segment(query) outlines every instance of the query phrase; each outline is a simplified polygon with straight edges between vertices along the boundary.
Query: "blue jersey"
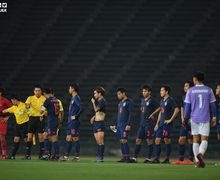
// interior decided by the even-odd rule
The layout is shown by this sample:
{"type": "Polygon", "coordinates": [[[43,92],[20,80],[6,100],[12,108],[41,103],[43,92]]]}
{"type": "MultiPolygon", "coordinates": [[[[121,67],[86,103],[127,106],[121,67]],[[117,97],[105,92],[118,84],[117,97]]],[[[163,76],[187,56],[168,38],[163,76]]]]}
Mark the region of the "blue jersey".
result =
{"type": "Polygon", "coordinates": [[[148,119],[151,114],[159,107],[159,103],[157,102],[155,98],[151,97],[149,97],[149,98],[145,100],[143,97],[141,100],[141,105],[140,112],[141,110],[140,116],[141,122],[140,120],[140,125],[145,125],[143,124],[147,125],[149,123],[148,119]]]}
{"type": "Polygon", "coordinates": [[[98,108],[99,109],[95,112],[101,112],[106,113],[106,101],[103,97],[102,99],[96,101],[95,104],[98,108]]]}
{"type": "Polygon", "coordinates": [[[60,110],[59,101],[56,97],[48,97],[50,98],[46,99],[43,105],[46,108],[47,112],[48,119],[48,123],[56,123],[58,122],[58,118],[60,110]]]}
{"type": "Polygon", "coordinates": [[[68,122],[72,121],[71,118],[71,116],[76,116],[76,120],[80,120],[80,114],[82,111],[81,99],[80,98],[78,95],[74,95],[76,96],[72,97],[70,102],[69,109],[68,118],[68,122]]]}
{"type": "Polygon", "coordinates": [[[174,112],[174,109],[178,107],[176,103],[173,98],[169,96],[166,100],[162,99],[160,103],[160,109],[161,115],[159,125],[159,127],[164,125],[164,121],[167,120],[169,120],[172,116],[174,112]]]}
{"type": "Polygon", "coordinates": [[[220,98],[217,98],[216,104],[217,110],[217,120],[220,120],[220,98]]]}
{"type": "Polygon", "coordinates": [[[127,100],[121,101],[119,102],[118,107],[118,111],[117,122],[120,123],[124,124],[129,125],[133,119],[132,110],[133,112],[133,101],[129,98],[125,99],[127,100]]]}

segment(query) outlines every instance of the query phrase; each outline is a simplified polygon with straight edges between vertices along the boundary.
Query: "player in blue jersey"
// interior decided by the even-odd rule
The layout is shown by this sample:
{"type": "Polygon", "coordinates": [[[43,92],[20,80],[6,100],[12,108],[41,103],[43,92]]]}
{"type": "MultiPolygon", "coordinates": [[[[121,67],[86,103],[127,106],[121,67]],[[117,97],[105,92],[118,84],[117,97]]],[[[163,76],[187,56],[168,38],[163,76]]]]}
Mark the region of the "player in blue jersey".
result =
{"type": "MultiPolygon", "coordinates": [[[[217,138],[220,142],[220,83],[217,83],[216,86],[216,97],[217,95],[216,101],[217,115],[217,138]]],[[[220,165],[220,162],[217,164],[220,165]]]]}
{"type": "Polygon", "coordinates": [[[156,133],[155,145],[156,149],[156,158],[151,162],[154,163],[160,163],[161,145],[161,139],[164,139],[164,141],[166,145],[166,157],[164,161],[161,163],[169,163],[169,160],[171,152],[171,135],[173,126],[173,122],[177,116],[179,111],[179,109],[176,103],[173,98],[169,95],[170,91],[170,87],[166,85],[162,86],[161,85],[160,94],[162,98],[162,99],[160,103],[160,111],[157,122],[154,129],[155,129],[156,133]]]}
{"type": "Polygon", "coordinates": [[[193,83],[190,81],[188,81],[184,83],[184,93],[186,93],[182,96],[181,103],[181,126],[179,140],[178,139],[179,145],[179,161],[176,162],[176,164],[180,164],[184,161],[185,147],[186,142],[188,139],[189,149],[189,162],[187,163],[192,163],[194,158],[194,156],[192,146],[193,143],[191,131],[190,121],[185,121],[184,118],[184,102],[187,90],[193,86],[193,83]]]}
{"type": "Polygon", "coordinates": [[[159,112],[160,108],[159,109],[159,104],[156,99],[151,96],[151,94],[152,90],[150,86],[146,85],[142,87],[142,91],[143,97],[141,100],[140,115],[140,125],[137,134],[135,150],[135,154],[133,158],[131,159],[135,162],[137,162],[137,158],[139,154],[141,149],[141,145],[143,140],[147,140],[146,141],[148,145],[148,150],[147,157],[144,162],[144,163],[148,163],[152,161],[151,159],[153,151],[153,145],[154,125],[154,121],[156,113],[159,112]]]}
{"type": "MultiPolygon", "coordinates": [[[[45,103],[44,101],[41,111],[42,114],[47,115],[48,119],[47,126],[48,137],[49,135],[52,142],[52,145],[54,149],[54,155],[53,160],[59,160],[59,148],[58,137],[58,133],[57,133],[60,120],[59,121],[60,113],[60,107],[59,100],[55,97],[53,95],[53,90],[49,88],[45,88],[44,92],[44,96],[46,97],[45,103]]],[[[42,159],[44,157],[43,155],[42,159]]]]}
{"type": "Polygon", "coordinates": [[[121,147],[122,159],[117,162],[123,162],[128,163],[132,162],[130,159],[129,153],[128,138],[128,132],[130,131],[131,127],[131,123],[133,119],[133,101],[129,98],[127,97],[125,88],[118,88],[117,91],[117,97],[120,102],[119,102],[118,106],[118,110],[117,121],[116,125],[112,126],[112,129],[118,130],[116,132],[117,139],[120,141],[121,147]]]}
{"type": "Polygon", "coordinates": [[[82,112],[82,107],[81,100],[78,94],[79,89],[79,85],[77,83],[73,83],[75,84],[70,85],[69,90],[70,95],[72,96],[69,107],[68,120],[67,128],[66,145],[66,150],[65,154],[62,158],[61,160],[65,161],[69,159],[69,155],[72,149],[73,144],[71,143],[74,143],[75,149],[75,156],[73,159],[74,161],[78,161],[80,160],[79,156],[80,150],[80,144],[79,140],[80,130],[80,116],[82,112]]]}
{"type": "Polygon", "coordinates": [[[104,142],[104,138],[105,124],[106,108],[106,100],[104,99],[105,89],[102,87],[97,87],[94,91],[94,98],[91,99],[91,100],[95,114],[91,119],[90,122],[93,126],[93,131],[94,135],[97,145],[97,151],[98,156],[95,162],[104,162],[104,147],[105,149],[104,142]]]}

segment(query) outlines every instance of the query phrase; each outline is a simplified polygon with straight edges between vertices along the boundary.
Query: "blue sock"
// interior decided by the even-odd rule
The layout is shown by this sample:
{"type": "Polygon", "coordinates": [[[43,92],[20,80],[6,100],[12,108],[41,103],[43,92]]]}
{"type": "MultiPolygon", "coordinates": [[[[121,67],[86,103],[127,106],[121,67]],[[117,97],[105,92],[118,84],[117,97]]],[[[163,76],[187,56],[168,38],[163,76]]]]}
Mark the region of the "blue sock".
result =
{"type": "Polygon", "coordinates": [[[124,158],[125,153],[125,149],[123,144],[119,144],[121,145],[121,149],[122,157],[124,158]]]}
{"type": "Polygon", "coordinates": [[[179,160],[182,161],[184,160],[185,148],[185,144],[179,144],[179,156],[180,154],[179,160]]]}
{"type": "Polygon", "coordinates": [[[156,155],[158,159],[160,158],[161,150],[161,144],[157,144],[155,145],[156,147],[156,155]]]}
{"type": "Polygon", "coordinates": [[[48,141],[48,149],[50,156],[52,153],[52,142],[50,141],[48,141]]]}
{"type": "Polygon", "coordinates": [[[171,152],[171,144],[166,144],[166,153],[167,159],[169,159],[171,152]]]}
{"type": "Polygon", "coordinates": [[[139,154],[141,149],[141,145],[136,144],[135,149],[135,158],[137,158],[139,154]]]}
{"type": "Polygon", "coordinates": [[[50,141],[48,139],[44,139],[44,154],[49,154],[49,147],[50,141]]]}
{"type": "Polygon", "coordinates": [[[193,144],[189,144],[189,150],[190,158],[194,158],[193,148],[193,144]]]}
{"type": "Polygon", "coordinates": [[[80,142],[79,141],[75,141],[74,143],[75,147],[75,156],[77,156],[78,158],[80,151],[80,142]]]}
{"type": "Polygon", "coordinates": [[[151,145],[148,145],[148,159],[151,159],[153,152],[153,144],[149,144],[151,145]]]}
{"type": "Polygon", "coordinates": [[[104,157],[104,150],[105,146],[103,145],[98,145],[100,146],[99,149],[100,147],[100,152],[99,156],[102,160],[104,157]]]}
{"type": "Polygon", "coordinates": [[[53,142],[53,146],[55,154],[55,156],[59,156],[59,145],[58,141],[54,141],[56,142],[53,142]]]}
{"type": "Polygon", "coordinates": [[[101,153],[100,152],[100,145],[97,145],[97,155],[99,158],[101,153]]]}
{"type": "Polygon", "coordinates": [[[69,156],[70,153],[72,149],[72,141],[66,141],[66,150],[65,155],[68,156],[69,156]]]}
{"type": "Polygon", "coordinates": [[[129,159],[129,148],[128,143],[125,143],[124,145],[125,151],[125,155],[126,159],[129,159]]]}

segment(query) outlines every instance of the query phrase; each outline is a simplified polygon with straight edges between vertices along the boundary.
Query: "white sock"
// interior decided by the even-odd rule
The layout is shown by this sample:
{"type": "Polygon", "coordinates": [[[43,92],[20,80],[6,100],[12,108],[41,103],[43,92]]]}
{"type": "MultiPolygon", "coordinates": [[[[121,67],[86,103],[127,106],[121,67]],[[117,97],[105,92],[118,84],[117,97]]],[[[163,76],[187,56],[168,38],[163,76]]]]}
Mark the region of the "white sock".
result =
{"type": "Polygon", "coordinates": [[[199,147],[199,154],[200,152],[203,156],[204,155],[207,149],[208,145],[208,141],[204,140],[203,139],[199,147]]]}
{"type": "Polygon", "coordinates": [[[197,156],[199,153],[199,146],[200,148],[199,143],[193,143],[193,150],[195,161],[198,162],[199,161],[197,157],[197,156]]]}

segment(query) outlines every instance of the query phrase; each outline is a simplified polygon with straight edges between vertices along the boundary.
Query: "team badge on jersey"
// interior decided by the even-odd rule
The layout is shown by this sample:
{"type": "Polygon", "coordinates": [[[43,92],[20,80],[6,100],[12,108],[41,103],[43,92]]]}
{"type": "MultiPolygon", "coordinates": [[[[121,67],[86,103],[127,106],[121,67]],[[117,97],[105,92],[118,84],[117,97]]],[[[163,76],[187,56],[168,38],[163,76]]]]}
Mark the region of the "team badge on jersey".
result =
{"type": "Polygon", "coordinates": [[[146,104],[146,106],[149,106],[149,101],[147,101],[146,104]]]}
{"type": "Polygon", "coordinates": [[[164,105],[167,106],[167,102],[165,102],[164,105]]]}
{"type": "Polygon", "coordinates": [[[126,102],[124,102],[123,105],[124,108],[126,106],[126,102]]]}

